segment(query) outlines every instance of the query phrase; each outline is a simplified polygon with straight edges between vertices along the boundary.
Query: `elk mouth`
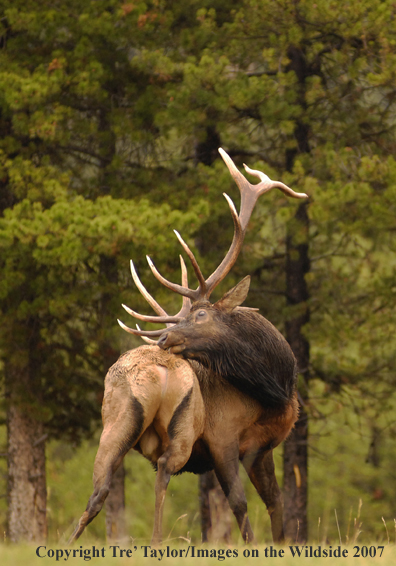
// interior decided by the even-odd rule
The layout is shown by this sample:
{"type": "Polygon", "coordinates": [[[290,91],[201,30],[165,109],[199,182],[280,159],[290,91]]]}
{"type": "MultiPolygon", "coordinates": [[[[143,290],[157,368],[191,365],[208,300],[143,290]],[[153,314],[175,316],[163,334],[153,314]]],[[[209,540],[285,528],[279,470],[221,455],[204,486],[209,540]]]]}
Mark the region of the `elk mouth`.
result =
{"type": "Polygon", "coordinates": [[[174,333],[170,334],[171,333],[162,335],[160,339],[158,340],[157,344],[161,349],[166,350],[175,355],[180,354],[184,351],[186,347],[185,342],[185,338],[174,333]]]}

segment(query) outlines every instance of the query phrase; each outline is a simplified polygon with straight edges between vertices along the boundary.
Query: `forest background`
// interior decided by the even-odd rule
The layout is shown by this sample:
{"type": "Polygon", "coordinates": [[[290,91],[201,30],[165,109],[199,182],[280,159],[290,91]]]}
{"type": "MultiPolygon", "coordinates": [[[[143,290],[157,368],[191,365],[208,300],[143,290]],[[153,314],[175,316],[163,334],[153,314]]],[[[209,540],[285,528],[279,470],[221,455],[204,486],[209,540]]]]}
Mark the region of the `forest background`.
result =
{"type": "MultiPolygon", "coordinates": [[[[300,420],[289,442],[277,450],[277,468],[284,487],[286,529],[294,540],[394,540],[396,510],[395,423],[396,181],[396,4],[390,0],[210,0],[123,2],[119,0],[0,0],[0,279],[1,477],[0,522],[5,538],[16,541],[39,540],[48,532],[50,540],[65,541],[90,496],[93,461],[100,431],[100,407],[105,373],[120,353],[141,343],[118,328],[116,318],[126,319],[120,303],[148,312],[129,275],[129,258],[133,258],[144,283],[168,312],[179,310],[178,301],[153,281],[144,257],[148,252],[162,273],[179,282],[178,243],[171,230],[177,229],[195,251],[206,274],[218,266],[232,238],[232,222],[221,192],[226,191],[238,203],[237,190],[216,150],[222,145],[240,168],[243,162],[311,197],[302,205],[273,192],[258,201],[241,255],[218,295],[248,273],[253,279],[247,305],[256,307],[287,336],[299,361],[300,420]]],[[[139,540],[149,540],[153,519],[154,473],[139,454],[126,457],[126,513],[128,534],[139,540]]],[[[200,541],[197,478],[186,474],[171,481],[165,512],[165,534],[200,541]]],[[[271,540],[266,510],[247,482],[251,518],[258,540],[271,540]]],[[[105,538],[104,512],[83,536],[105,538]]]]}

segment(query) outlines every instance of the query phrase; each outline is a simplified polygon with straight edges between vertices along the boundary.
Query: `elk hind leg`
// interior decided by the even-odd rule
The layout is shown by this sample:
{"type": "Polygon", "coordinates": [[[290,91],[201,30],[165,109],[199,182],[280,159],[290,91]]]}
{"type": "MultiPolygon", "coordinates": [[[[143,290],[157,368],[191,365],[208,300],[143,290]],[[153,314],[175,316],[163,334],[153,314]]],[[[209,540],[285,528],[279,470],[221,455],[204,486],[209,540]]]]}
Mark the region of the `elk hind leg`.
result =
{"type": "Polygon", "coordinates": [[[265,504],[270,515],[272,535],[274,542],[280,543],[284,542],[283,515],[283,504],[281,492],[276,479],[273,457],[272,449],[264,452],[258,451],[253,460],[247,458],[242,462],[249,476],[259,495],[265,504]]]}
{"type": "Polygon", "coordinates": [[[101,437],[97,454],[95,460],[93,477],[94,489],[86,508],[69,540],[69,545],[79,538],[85,528],[98,514],[101,510],[109,492],[113,475],[119,466],[127,452],[135,445],[143,429],[143,408],[137,399],[132,397],[123,400],[119,412],[105,424],[101,437]]]}

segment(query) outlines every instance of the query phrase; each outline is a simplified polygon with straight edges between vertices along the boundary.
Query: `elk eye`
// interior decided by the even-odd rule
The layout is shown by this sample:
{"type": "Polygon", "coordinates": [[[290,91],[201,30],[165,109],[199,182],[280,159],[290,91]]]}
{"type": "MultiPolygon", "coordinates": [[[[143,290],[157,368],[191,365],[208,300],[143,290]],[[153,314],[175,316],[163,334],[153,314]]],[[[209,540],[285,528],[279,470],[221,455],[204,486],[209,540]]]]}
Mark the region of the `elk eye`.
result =
{"type": "Polygon", "coordinates": [[[202,310],[200,311],[198,311],[197,315],[197,319],[201,319],[200,320],[204,319],[207,315],[206,311],[202,310]]]}

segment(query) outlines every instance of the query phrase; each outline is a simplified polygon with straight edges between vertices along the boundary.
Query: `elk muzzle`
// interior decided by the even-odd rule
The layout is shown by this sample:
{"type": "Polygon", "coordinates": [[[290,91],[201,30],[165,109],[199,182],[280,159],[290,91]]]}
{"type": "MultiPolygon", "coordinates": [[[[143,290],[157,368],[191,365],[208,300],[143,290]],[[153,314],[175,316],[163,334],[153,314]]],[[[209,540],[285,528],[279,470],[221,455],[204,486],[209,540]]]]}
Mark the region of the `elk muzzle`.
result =
{"type": "Polygon", "coordinates": [[[173,354],[181,354],[185,350],[186,346],[185,341],[185,337],[181,334],[177,332],[171,331],[172,332],[167,332],[162,335],[158,341],[157,344],[160,348],[164,350],[169,350],[173,354]]]}

